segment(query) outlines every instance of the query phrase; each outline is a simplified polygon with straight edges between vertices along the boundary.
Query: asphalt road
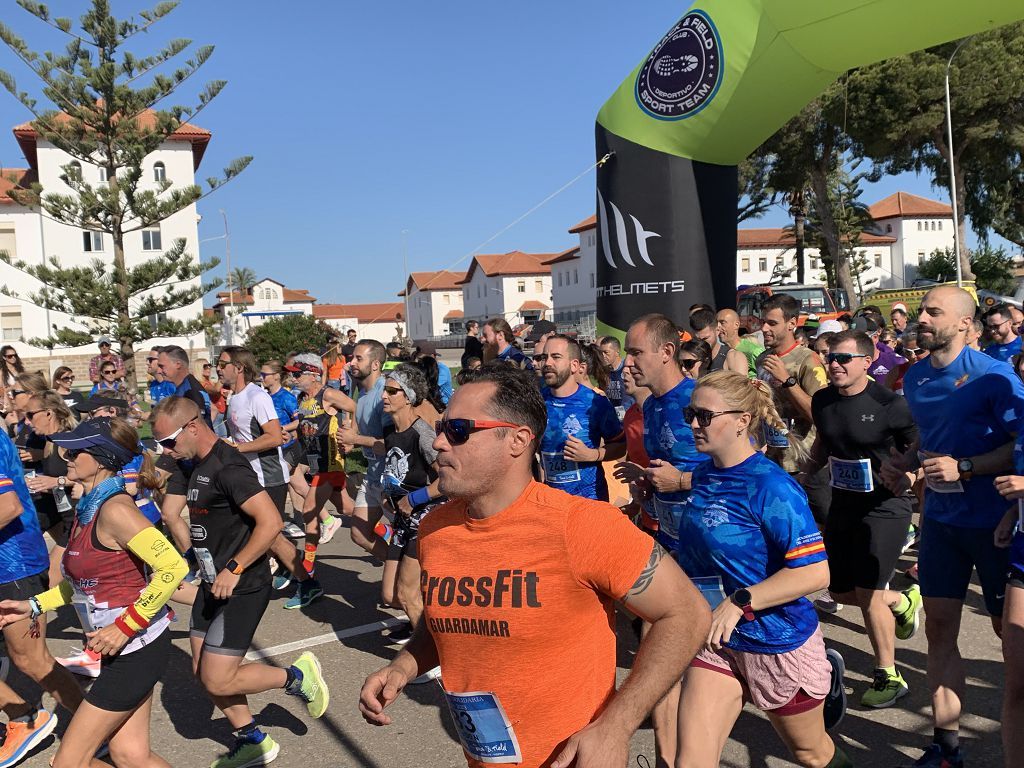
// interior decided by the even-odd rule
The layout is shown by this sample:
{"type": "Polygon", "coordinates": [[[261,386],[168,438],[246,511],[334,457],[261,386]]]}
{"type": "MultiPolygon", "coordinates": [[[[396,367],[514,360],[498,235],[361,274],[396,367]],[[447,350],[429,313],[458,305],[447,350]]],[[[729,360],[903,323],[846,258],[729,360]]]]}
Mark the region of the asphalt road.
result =
{"type": "MultiPolygon", "coordinates": [[[[271,602],[254,642],[254,652],[268,654],[270,663],[286,665],[307,647],[319,656],[332,691],[328,713],[317,722],[308,718],[303,703],[278,691],[249,697],[258,722],[281,744],[279,768],[309,768],[313,766],[364,766],[368,768],[456,768],[465,764],[437,683],[411,687],[393,707],[394,725],[377,729],[362,722],[355,704],[364,676],[385,664],[398,650],[382,634],[382,627],[396,623],[396,612],[378,610],[378,567],[350,542],[345,528],[318,555],[318,570],[328,595],[302,612],[283,610],[285,591],[271,602]]],[[[857,766],[896,766],[909,763],[930,736],[929,701],[924,677],[926,645],[923,628],[913,640],[897,645],[897,661],[912,691],[892,709],[865,712],[856,703],[869,682],[873,663],[859,612],[848,606],[836,615],[823,618],[826,641],[845,656],[851,708],[836,734],[857,766]]],[[[175,652],[157,692],[152,725],[153,748],[174,766],[207,766],[230,741],[230,727],[191,678],[187,636],[187,611],[173,627],[175,652]]],[[[999,645],[974,588],[965,611],[961,642],[969,673],[964,720],[961,727],[970,766],[1002,766],[999,727],[1002,675],[999,645]]],[[[725,750],[721,765],[730,768],[794,766],[766,719],[747,706],[725,750]]],[[[67,652],[81,643],[71,611],[51,622],[49,645],[56,656],[67,652]]],[[[631,748],[631,767],[642,754],[654,765],[653,733],[645,726],[634,736],[631,748]]],[[[624,677],[636,649],[629,626],[620,621],[619,675],[624,677]]],[[[25,764],[44,767],[57,749],[52,739],[25,764]]],[[[31,691],[26,681],[13,672],[10,680],[23,694],[31,691]]],[[[544,670],[522,670],[523,674],[542,676],[544,670]]]]}

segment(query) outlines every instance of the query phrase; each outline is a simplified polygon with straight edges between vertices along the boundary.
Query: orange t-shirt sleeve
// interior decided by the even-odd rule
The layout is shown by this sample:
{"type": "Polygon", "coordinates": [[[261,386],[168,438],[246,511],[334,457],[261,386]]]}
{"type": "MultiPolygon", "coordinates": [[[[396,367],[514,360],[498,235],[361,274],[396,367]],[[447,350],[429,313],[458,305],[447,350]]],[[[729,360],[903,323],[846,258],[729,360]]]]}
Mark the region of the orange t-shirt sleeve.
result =
{"type": "Polygon", "coordinates": [[[566,515],[566,546],[571,567],[577,580],[616,600],[624,598],[648,563],[654,544],[653,539],[634,525],[620,510],[605,502],[581,500],[566,515]]]}

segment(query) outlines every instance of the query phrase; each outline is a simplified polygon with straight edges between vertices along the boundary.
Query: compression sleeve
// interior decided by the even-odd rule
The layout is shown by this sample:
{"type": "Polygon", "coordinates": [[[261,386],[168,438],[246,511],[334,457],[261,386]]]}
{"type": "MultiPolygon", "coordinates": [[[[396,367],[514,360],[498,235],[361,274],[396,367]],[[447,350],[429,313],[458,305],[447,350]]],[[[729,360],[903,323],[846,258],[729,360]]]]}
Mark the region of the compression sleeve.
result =
{"type": "Polygon", "coordinates": [[[165,605],[187,573],[187,566],[183,558],[156,528],[148,527],[133,537],[127,544],[128,550],[147,564],[152,570],[151,580],[134,604],[128,607],[115,622],[118,628],[130,637],[147,628],[152,620],[165,605]]]}
{"type": "Polygon", "coordinates": [[[34,598],[43,612],[51,611],[63,606],[68,605],[72,602],[73,592],[73,587],[69,581],[65,580],[58,585],[45,592],[38,594],[34,598]]]}

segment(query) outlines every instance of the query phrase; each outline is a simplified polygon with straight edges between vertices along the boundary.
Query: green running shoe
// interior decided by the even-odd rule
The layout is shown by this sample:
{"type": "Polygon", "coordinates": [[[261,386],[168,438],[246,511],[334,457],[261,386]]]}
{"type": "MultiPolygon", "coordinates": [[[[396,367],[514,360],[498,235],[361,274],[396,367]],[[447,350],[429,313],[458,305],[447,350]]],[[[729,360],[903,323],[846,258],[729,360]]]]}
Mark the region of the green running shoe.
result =
{"type": "Polygon", "coordinates": [[[909,692],[909,688],[899,671],[892,675],[882,669],[875,669],[873,685],[862,695],[861,700],[862,706],[879,709],[891,706],[900,698],[904,696],[909,692]]]}
{"type": "Polygon", "coordinates": [[[263,740],[259,743],[238,739],[230,751],[219,757],[211,764],[211,768],[256,768],[267,765],[274,761],[279,754],[280,746],[268,735],[264,735],[263,740]]]}
{"type": "Polygon", "coordinates": [[[299,696],[306,702],[308,711],[311,717],[319,718],[325,713],[330,701],[329,689],[322,674],[321,666],[316,656],[310,652],[306,652],[299,656],[293,664],[302,674],[303,678],[299,690],[294,694],[299,696]]]}
{"type": "Polygon", "coordinates": [[[309,605],[324,594],[324,592],[318,581],[312,578],[298,583],[298,587],[295,594],[284,604],[284,608],[289,610],[303,608],[309,605]]]}
{"type": "Polygon", "coordinates": [[[919,627],[919,618],[923,603],[919,586],[915,584],[901,593],[910,601],[908,607],[902,612],[893,611],[896,621],[895,635],[899,640],[908,640],[914,637],[919,627]]]}

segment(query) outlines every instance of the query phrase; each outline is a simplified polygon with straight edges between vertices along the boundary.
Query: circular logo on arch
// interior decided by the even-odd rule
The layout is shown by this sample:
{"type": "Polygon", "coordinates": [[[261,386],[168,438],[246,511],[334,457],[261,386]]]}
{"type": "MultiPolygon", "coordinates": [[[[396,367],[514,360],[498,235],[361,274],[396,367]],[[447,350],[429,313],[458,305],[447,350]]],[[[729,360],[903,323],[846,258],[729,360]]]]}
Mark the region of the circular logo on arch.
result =
{"type": "Polygon", "coordinates": [[[717,93],[722,79],[723,61],[720,36],[709,16],[704,11],[691,11],[678,22],[653,50],[639,72],[636,83],[635,95],[640,108],[652,117],[665,120],[678,120],[693,116],[707,106],[717,93]]]}

